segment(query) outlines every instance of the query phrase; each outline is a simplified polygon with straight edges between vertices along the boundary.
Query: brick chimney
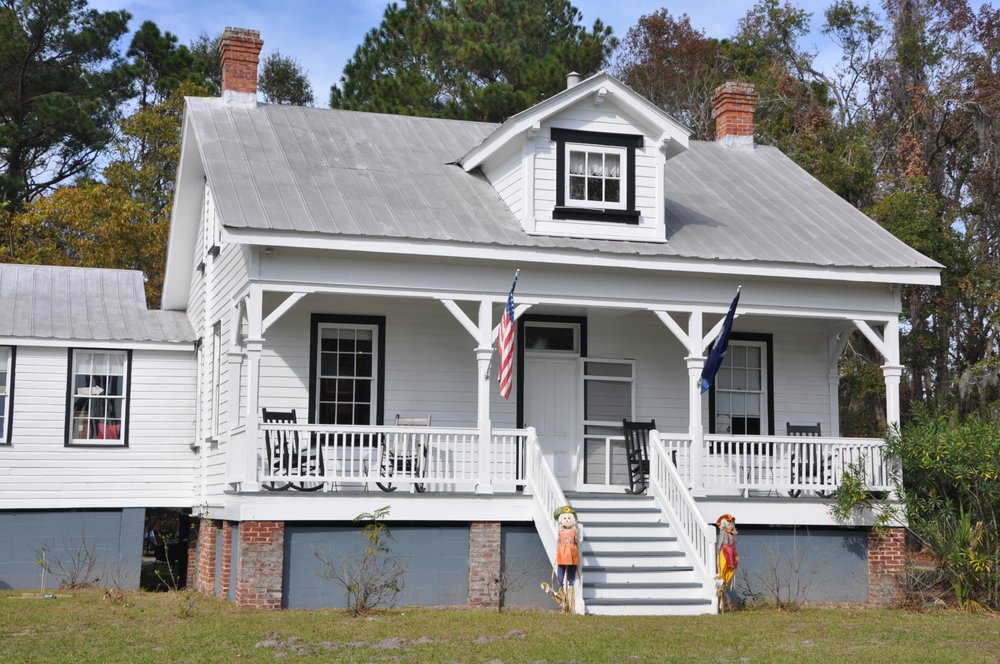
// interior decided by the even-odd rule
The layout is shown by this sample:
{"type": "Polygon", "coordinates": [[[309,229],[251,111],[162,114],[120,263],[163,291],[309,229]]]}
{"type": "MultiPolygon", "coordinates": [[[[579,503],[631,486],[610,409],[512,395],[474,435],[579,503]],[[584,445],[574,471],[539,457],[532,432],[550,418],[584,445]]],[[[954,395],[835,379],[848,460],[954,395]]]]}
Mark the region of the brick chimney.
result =
{"type": "Polygon", "coordinates": [[[739,82],[727,82],[717,87],[712,103],[714,116],[716,120],[716,140],[728,148],[753,149],[754,115],[758,94],[752,84],[739,82]]]}
{"type": "Polygon", "coordinates": [[[249,104],[256,104],[257,86],[257,76],[259,57],[263,42],[258,31],[240,28],[226,27],[221,39],[220,46],[222,89],[222,96],[225,101],[249,104]]]}

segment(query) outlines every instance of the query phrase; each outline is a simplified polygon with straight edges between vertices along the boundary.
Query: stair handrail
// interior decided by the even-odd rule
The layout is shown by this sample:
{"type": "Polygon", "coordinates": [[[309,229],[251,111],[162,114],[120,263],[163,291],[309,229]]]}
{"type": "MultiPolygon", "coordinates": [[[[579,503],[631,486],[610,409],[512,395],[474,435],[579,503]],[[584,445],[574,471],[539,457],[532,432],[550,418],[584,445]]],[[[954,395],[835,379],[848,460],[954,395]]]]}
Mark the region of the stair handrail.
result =
{"type": "Polygon", "coordinates": [[[710,593],[714,600],[714,579],[716,572],[715,549],[715,535],[712,529],[704,520],[693,498],[676,469],[660,439],[658,431],[652,430],[649,437],[650,457],[650,487],[649,494],[654,497],[660,509],[667,514],[671,524],[677,524],[678,540],[694,562],[696,568],[705,582],[706,593],[710,593]]]}
{"type": "MultiPolygon", "coordinates": [[[[558,548],[559,527],[553,516],[554,512],[561,507],[569,504],[552,469],[547,462],[541,449],[534,427],[528,427],[525,446],[526,456],[526,473],[527,488],[532,497],[532,513],[535,526],[550,562],[555,566],[558,548]]],[[[582,582],[582,563],[578,568],[574,585],[575,599],[574,612],[583,615],[585,611],[582,582]]]]}

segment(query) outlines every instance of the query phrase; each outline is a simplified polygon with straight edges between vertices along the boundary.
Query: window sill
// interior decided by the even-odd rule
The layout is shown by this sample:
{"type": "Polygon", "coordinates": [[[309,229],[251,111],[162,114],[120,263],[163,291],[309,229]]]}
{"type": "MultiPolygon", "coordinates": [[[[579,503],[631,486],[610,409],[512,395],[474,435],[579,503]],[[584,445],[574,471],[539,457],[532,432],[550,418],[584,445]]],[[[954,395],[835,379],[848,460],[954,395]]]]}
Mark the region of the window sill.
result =
{"type": "Polygon", "coordinates": [[[553,209],[552,218],[560,220],[575,220],[620,223],[639,225],[640,214],[638,210],[596,209],[563,206],[557,206],[553,209]]]}

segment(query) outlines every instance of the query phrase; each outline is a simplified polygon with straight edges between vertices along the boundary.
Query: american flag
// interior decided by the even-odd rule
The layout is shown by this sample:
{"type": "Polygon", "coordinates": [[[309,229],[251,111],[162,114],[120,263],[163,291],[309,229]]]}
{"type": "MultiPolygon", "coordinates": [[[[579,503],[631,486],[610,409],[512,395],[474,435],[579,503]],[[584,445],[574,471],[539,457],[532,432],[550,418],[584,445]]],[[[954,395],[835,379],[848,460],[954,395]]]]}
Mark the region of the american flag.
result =
{"type": "Polygon", "coordinates": [[[499,345],[500,369],[498,378],[500,387],[500,394],[504,399],[508,399],[512,389],[512,380],[515,322],[514,301],[514,292],[517,282],[518,271],[515,275],[502,316],[499,329],[499,345]]]}

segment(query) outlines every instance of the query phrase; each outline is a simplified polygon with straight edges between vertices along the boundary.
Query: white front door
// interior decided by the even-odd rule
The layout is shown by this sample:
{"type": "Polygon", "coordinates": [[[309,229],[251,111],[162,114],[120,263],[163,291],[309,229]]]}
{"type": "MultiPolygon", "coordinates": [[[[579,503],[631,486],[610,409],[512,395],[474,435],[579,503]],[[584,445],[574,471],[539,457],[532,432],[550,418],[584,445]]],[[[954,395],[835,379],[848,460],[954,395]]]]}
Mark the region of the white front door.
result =
{"type": "Polygon", "coordinates": [[[563,490],[574,490],[576,485],[579,444],[579,430],[581,422],[579,410],[579,362],[576,356],[542,353],[524,353],[524,426],[534,426],[544,456],[558,479],[563,490]]]}

